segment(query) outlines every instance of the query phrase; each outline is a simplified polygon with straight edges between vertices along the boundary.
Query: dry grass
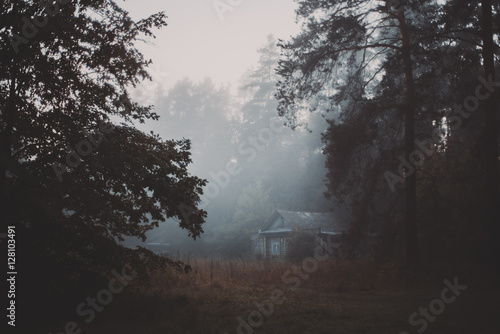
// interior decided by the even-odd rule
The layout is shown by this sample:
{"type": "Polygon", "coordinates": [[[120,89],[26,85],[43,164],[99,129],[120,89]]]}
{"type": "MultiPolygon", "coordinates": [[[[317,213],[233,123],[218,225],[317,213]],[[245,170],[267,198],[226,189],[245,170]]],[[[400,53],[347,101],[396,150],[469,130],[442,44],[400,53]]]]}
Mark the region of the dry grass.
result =
{"type": "MultiPolygon", "coordinates": [[[[283,285],[283,275],[288,271],[292,272],[288,276],[294,276],[294,268],[301,268],[301,263],[263,261],[227,260],[210,258],[200,259],[194,257],[182,260],[193,269],[188,275],[179,273],[173,270],[157,273],[152,277],[154,286],[164,293],[180,288],[195,287],[200,288],[210,286],[222,286],[226,288],[237,288],[242,286],[255,287],[283,285]]],[[[358,261],[338,260],[330,260],[322,262],[317,262],[317,268],[310,267],[312,272],[303,271],[307,278],[301,278],[301,287],[311,287],[322,291],[337,290],[365,290],[386,284],[394,279],[394,272],[378,268],[372,259],[363,259],[358,261]]]]}
{"type": "MultiPolygon", "coordinates": [[[[258,310],[256,304],[266,304],[274,290],[281,291],[287,300],[281,305],[273,304],[273,314],[263,318],[264,324],[248,330],[240,326],[240,333],[371,333],[399,333],[403,331],[418,333],[408,323],[409,315],[439,296],[442,289],[442,280],[436,284],[407,285],[397,281],[394,268],[388,267],[378,268],[372,260],[367,259],[351,262],[343,260],[323,262],[301,282],[300,289],[291,290],[292,284],[285,284],[282,279],[283,274],[292,268],[293,264],[280,262],[234,261],[190,258],[184,260],[193,270],[188,274],[170,270],[155,273],[151,278],[151,289],[130,289],[119,296],[121,301],[110,307],[91,325],[82,328],[84,333],[185,333],[238,333],[239,318],[248,322],[248,315],[258,310]]],[[[446,312],[427,328],[426,333],[433,334],[500,333],[500,325],[495,320],[500,311],[498,304],[500,293],[495,284],[477,281],[468,283],[470,287],[456,302],[447,306],[446,312]]]]}

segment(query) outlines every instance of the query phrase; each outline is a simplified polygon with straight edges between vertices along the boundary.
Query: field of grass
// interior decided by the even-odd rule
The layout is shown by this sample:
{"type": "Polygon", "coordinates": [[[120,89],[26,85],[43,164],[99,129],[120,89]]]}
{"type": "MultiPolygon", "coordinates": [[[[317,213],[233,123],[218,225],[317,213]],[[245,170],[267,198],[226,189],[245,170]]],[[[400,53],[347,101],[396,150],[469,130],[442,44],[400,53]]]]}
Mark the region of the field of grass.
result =
{"type": "MultiPolygon", "coordinates": [[[[326,261],[315,267],[306,268],[310,273],[300,268],[300,264],[263,262],[226,261],[211,259],[188,259],[192,271],[188,274],[169,270],[152,274],[152,286],[147,289],[132,287],[122,293],[89,325],[82,326],[82,333],[142,333],[146,334],[173,333],[333,333],[350,334],[359,333],[410,334],[422,332],[430,334],[493,334],[500,333],[500,290],[496,281],[473,271],[465,271],[458,273],[427,275],[411,282],[401,279],[390,266],[378,267],[371,260],[347,261],[326,261]],[[428,308],[432,301],[440,300],[445,278],[453,283],[456,276],[460,285],[468,286],[451,303],[442,303],[444,307],[437,316],[426,319],[420,314],[412,320],[420,322],[409,324],[409,316],[421,308],[428,308]]],[[[448,291],[445,297],[450,299],[453,293],[448,291]]],[[[439,302],[434,302],[434,309],[439,306],[439,302]]]]}

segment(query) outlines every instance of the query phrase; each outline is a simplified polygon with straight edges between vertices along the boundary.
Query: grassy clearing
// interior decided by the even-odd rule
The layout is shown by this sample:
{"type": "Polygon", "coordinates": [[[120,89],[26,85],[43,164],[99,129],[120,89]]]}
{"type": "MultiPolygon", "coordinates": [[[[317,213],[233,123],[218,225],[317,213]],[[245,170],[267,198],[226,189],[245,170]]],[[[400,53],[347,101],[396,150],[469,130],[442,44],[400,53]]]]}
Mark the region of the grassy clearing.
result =
{"type": "MultiPolygon", "coordinates": [[[[446,278],[452,281],[455,276],[446,276],[439,279],[428,277],[416,283],[403,283],[390,267],[378,268],[371,260],[324,262],[306,278],[300,280],[301,286],[295,290],[290,289],[294,284],[283,284],[282,274],[293,268],[291,263],[228,261],[210,259],[189,259],[192,270],[188,275],[169,270],[153,274],[150,289],[131,289],[124,293],[90,325],[82,327],[84,333],[208,333],[237,333],[240,325],[240,333],[393,333],[398,334],[404,331],[415,334],[421,326],[411,326],[408,321],[409,316],[421,307],[429,307],[429,303],[440,296],[444,285],[442,281],[446,278]],[[254,313],[259,310],[255,303],[269,306],[264,311],[272,314],[262,316],[263,324],[257,327],[243,326],[238,318],[257,325],[261,319],[254,313]],[[278,290],[286,300],[280,305],[273,303],[269,309],[270,298],[278,290]],[[254,317],[248,318],[253,311],[254,317]]],[[[500,313],[500,290],[493,281],[478,278],[469,272],[458,275],[460,284],[465,284],[469,287],[433,321],[428,323],[425,333],[433,334],[500,333],[500,323],[496,319],[500,313]]]]}

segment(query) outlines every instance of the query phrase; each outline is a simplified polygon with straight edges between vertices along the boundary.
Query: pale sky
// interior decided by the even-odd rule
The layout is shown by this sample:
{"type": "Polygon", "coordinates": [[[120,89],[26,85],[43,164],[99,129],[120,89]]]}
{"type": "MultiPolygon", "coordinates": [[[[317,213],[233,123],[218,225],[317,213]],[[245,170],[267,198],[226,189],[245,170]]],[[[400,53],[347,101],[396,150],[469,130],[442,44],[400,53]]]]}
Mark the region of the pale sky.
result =
{"type": "Polygon", "coordinates": [[[156,12],[164,11],[168,17],[168,26],[156,33],[157,38],[154,42],[155,46],[148,46],[140,42],[137,45],[147,58],[151,58],[154,64],[150,71],[155,78],[163,80],[166,87],[170,86],[176,81],[185,77],[198,81],[208,76],[218,84],[230,84],[235,89],[242,74],[258,61],[257,49],[265,44],[267,35],[272,33],[278,38],[289,39],[290,35],[295,35],[299,30],[295,22],[295,13],[296,3],[291,0],[146,0],[118,0],[117,4],[127,10],[134,19],[144,18],[156,12]],[[215,8],[214,3],[227,4],[232,10],[223,13],[222,19],[215,8]]]}

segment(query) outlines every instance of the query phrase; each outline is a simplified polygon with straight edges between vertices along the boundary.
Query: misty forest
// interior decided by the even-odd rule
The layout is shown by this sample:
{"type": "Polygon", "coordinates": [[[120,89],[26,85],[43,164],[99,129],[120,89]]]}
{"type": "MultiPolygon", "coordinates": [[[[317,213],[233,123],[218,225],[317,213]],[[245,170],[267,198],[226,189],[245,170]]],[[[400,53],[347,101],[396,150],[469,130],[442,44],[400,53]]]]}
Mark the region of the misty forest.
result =
{"type": "Polygon", "coordinates": [[[500,0],[303,0],[237,1],[233,0],[185,1],[41,0],[2,0],[0,7],[0,237],[4,274],[2,333],[299,333],[500,334],[500,196],[499,113],[500,103],[500,0]],[[246,32],[220,44],[215,28],[228,34],[241,28],[246,32]],[[178,17],[182,11],[194,15],[184,23],[178,17]],[[148,5],[161,9],[143,16],[148,5]]]}

